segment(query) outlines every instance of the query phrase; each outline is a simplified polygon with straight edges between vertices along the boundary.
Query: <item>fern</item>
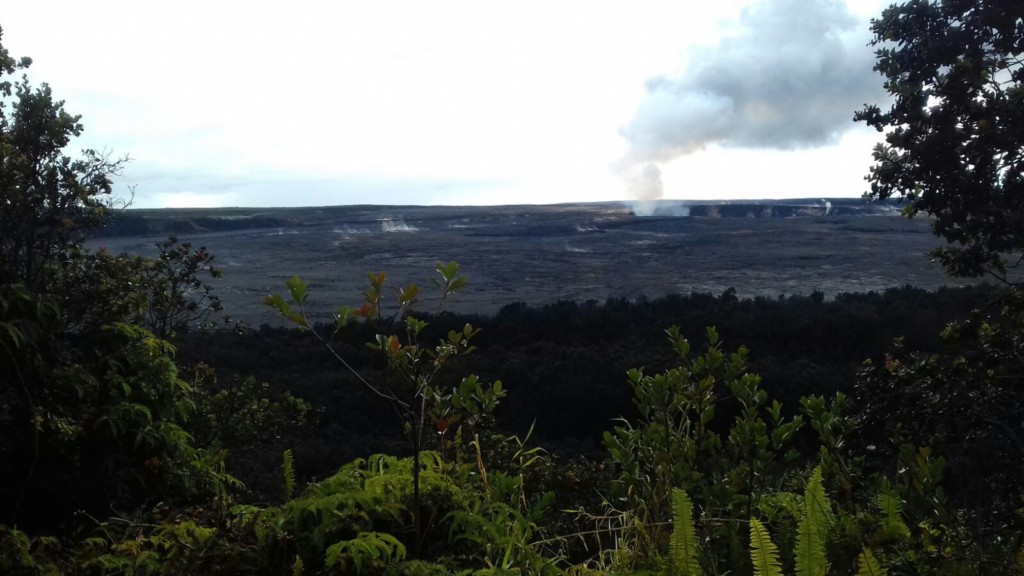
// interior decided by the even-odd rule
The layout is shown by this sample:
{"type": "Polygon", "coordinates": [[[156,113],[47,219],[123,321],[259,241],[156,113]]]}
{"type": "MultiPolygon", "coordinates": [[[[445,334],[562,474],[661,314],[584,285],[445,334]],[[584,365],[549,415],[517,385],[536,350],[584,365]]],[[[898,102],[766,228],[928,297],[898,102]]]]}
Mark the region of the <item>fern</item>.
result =
{"type": "Polygon", "coordinates": [[[811,483],[815,484],[819,487],[810,492],[805,489],[805,505],[808,506],[812,505],[820,512],[825,523],[826,529],[836,523],[836,519],[832,509],[831,504],[826,495],[823,484],[821,467],[818,465],[812,473],[812,477],[808,480],[809,488],[811,483]]]}
{"type": "Polygon", "coordinates": [[[341,541],[328,547],[325,558],[325,566],[329,568],[333,566],[343,559],[349,561],[354,566],[356,575],[361,573],[365,563],[382,563],[386,564],[399,561],[406,557],[406,547],[391,534],[379,532],[360,532],[355,539],[341,541]]]}
{"type": "Polygon", "coordinates": [[[814,470],[805,490],[803,515],[798,526],[796,541],[795,560],[797,576],[822,576],[828,571],[828,565],[825,552],[826,532],[831,514],[831,508],[824,491],[820,466],[814,470]]]}
{"type": "Polygon", "coordinates": [[[290,500],[294,493],[296,481],[294,469],[293,454],[291,449],[286,449],[283,453],[283,462],[282,466],[284,482],[285,500],[290,500]]]}
{"type": "Polygon", "coordinates": [[[902,518],[902,513],[903,503],[900,497],[890,492],[884,492],[877,497],[877,504],[882,516],[883,523],[878,535],[878,540],[884,542],[897,540],[902,541],[908,540],[911,536],[910,532],[902,518]]]}
{"type": "Polygon", "coordinates": [[[291,571],[292,576],[303,576],[304,572],[304,564],[300,556],[296,555],[292,566],[291,571]]]}
{"type": "Polygon", "coordinates": [[[865,547],[858,557],[858,567],[857,576],[886,576],[886,570],[880,566],[869,549],[865,547]]]}
{"type": "Polygon", "coordinates": [[[697,559],[697,540],[693,520],[692,503],[684,490],[676,488],[673,492],[673,531],[670,542],[670,556],[669,573],[673,576],[699,576],[701,572],[697,559]]]}
{"type": "Polygon", "coordinates": [[[783,576],[777,548],[770,538],[768,531],[759,520],[751,518],[750,523],[750,553],[755,576],[783,576]]]}

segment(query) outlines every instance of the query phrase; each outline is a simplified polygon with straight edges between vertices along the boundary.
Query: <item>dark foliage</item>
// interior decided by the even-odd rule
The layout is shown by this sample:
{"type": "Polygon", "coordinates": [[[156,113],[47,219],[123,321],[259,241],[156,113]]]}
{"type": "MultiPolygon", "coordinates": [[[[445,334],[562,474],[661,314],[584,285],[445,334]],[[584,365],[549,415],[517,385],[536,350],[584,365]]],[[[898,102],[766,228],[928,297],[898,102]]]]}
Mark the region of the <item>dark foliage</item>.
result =
{"type": "Polygon", "coordinates": [[[882,199],[897,196],[908,201],[906,215],[924,212],[934,217],[933,230],[952,244],[934,251],[952,275],[978,276],[988,272],[1005,278],[1008,266],[1016,266],[1024,252],[1024,99],[1024,3],[1005,0],[914,0],[890,6],[871,26],[878,49],[875,69],[883,76],[893,104],[886,111],[869,104],[855,118],[886,133],[885,142],[874,150],[875,164],[868,179],[871,183],[870,198],[882,199]]]}
{"type": "MultiPolygon", "coordinates": [[[[936,352],[940,345],[938,335],[949,321],[968,318],[973,310],[991,307],[996,294],[989,288],[942,289],[933,293],[908,287],[879,293],[844,294],[829,302],[817,296],[738,300],[730,293],[681,295],[652,300],[574,303],[565,301],[542,307],[508,305],[494,316],[426,315],[425,343],[438,340],[441,335],[468,322],[482,329],[475,342],[479,352],[456,360],[461,371],[474,373],[487,380],[502,379],[510,393],[500,409],[500,421],[504,429],[523,435],[535,421],[537,441],[574,455],[600,456],[600,437],[613,419],[631,414],[626,372],[635,366],[654,371],[666,369],[675,359],[664,345],[664,328],[673,323],[685,333],[700,333],[706,325],[716,325],[727,341],[751,344],[750,369],[763,377],[764,387],[790,411],[802,395],[850,391],[858,368],[866,358],[881,360],[891,341],[901,336],[908,348],[936,352]]],[[[319,348],[314,339],[295,330],[267,326],[241,335],[226,331],[182,335],[178,358],[186,363],[202,361],[215,365],[222,374],[251,375],[270,384],[275,392],[289,392],[323,409],[319,431],[308,446],[296,446],[299,471],[308,476],[331,472],[336,461],[394,447],[402,434],[387,402],[366,391],[355,379],[339,370],[333,357],[319,348]]],[[[363,325],[351,326],[334,341],[337,350],[368,380],[380,379],[384,364],[364,343],[373,339],[372,330],[363,325]]]]}
{"type": "Polygon", "coordinates": [[[1020,292],[1005,294],[999,312],[989,315],[977,313],[962,322],[952,323],[942,332],[942,348],[935,353],[922,352],[900,343],[882,359],[865,367],[854,389],[859,436],[852,446],[876,462],[887,462],[897,457],[901,445],[929,446],[946,459],[947,494],[956,504],[973,511],[972,521],[988,530],[993,539],[1004,525],[1013,521],[1024,486],[1024,362],[1019,353],[1024,345],[1024,301],[1020,292]]]}

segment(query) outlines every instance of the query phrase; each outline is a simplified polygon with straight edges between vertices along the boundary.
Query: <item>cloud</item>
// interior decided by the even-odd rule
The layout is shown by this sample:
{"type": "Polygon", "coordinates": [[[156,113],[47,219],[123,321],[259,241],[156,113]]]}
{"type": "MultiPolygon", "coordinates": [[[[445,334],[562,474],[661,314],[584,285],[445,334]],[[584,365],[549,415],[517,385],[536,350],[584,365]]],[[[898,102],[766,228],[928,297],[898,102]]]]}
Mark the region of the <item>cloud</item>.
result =
{"type": "Polygon", "coordinates": [[[691,52],[688,66],[678,75],[649,79],[645,96],[631,121],[620,130],[630,146],[621,168],[627,174],[650,162],[663,163],[710,146],[787,150],[819,147],[837,143],[845,131],[855,128],[852,113],[866,102],[876,102],[884,97],[879,79],[872,69],[874,58],[867,23],[855,17],[841,0],[765,0],[744,9],[734,29],[716,45],[702,47],[691,52]]]}
{"type": "Polygon", "coordinates": [[[245,175],[230,175],[213,172],[194,171],[189,173],[162,170],[151,166],[129,166],[124,175],[115,178],[114,187],[118,197],[130,201],[133,208],[239,206],[247,207],[260,206],[322,206],[352,204],[404,204],[415,205],[443,203],[435,199],[466,191],[481,193],[507,186],[508,182],[497,180],[420,179],[412,180],[366,175],[343,175],[328,177],[301,176],[287,173],[277,174],[267,171],[245,175]]]}

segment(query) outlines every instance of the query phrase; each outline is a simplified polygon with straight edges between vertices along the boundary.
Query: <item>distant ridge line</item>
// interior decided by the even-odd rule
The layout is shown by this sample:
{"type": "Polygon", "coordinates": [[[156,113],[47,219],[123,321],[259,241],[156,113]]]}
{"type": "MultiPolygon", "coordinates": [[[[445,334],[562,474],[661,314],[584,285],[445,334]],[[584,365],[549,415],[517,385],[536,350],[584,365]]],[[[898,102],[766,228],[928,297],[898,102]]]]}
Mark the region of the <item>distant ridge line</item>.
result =
{"type": "Polygon", "coordinates": [[[659,218],[695,217],[700,218],[775,218],[886,215],[899,214],[899,204],[892,200],[868,202],[860,198],[823,198],[817,199],[739,200],[660,200],[643,202],[644,210],[636,210],[638,203],[620,202],[595,202],[540,205],[464,206],[356,205],[297,207],[142,208],[116,211],[107,227],[94,233],[94,237],[151,236],[182,235],[239,231],[270,228],[292,228],[327,225],[339,223],[376,223],[394,218],[435,220],[439,218],[471,218],[475,216],[502,214],[534,214],[573,212],[659,218]]]}

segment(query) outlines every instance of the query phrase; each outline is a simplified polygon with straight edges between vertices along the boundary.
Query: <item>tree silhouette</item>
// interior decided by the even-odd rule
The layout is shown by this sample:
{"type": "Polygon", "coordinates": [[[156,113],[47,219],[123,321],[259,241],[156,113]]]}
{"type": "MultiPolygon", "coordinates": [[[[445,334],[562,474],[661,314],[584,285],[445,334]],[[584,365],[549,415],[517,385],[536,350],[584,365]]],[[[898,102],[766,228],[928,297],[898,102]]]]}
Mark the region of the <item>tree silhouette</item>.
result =
{"type": "Polygon", "coordinates": [[[1008,269],[1018,265],[1024,257],[1024,91],[1024,3],[1001,0],[955,0],[939,2],[914,0],[887,8],[881,17],[872,21],[877,58],[875,69],[885,77],[885,87],[893,101],[888,110],[882,111],[878,105],[867,105],[854,117],[885,133],[885,143],[875,147],[868,198],[881,199],[897,196],[908,201],[904,213],[910,217],[922,211],[934,217],[933,231],[950,242],[933,253],[952,275],[974,277],[988,273],[1005,281],[1008,269]]]}

